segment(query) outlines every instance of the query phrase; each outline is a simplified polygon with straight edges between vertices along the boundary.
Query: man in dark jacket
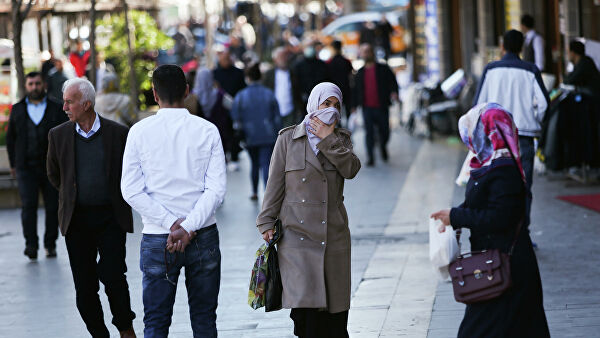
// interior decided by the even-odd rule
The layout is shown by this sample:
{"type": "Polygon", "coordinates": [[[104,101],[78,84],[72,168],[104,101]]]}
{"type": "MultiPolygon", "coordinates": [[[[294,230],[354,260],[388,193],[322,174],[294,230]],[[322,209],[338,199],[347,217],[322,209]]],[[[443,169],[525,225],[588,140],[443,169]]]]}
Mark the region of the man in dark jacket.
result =
{"type": "Polygon", "coordinates": [[[349,116],[351,109],[351,105],[352,99],[351,95],[350,80],[353,70],[352,63],[342,55],[342,42],[337,40],[332,43],[334,51],[334,56],[327,62],[328,72],[333,83],[337,85],[341,89],[343,97],[344,106],[346,110],[346,114],[349,116]]]}
{"type": "Polygon", "coordinates": [[[568,55],[569,61],[573,63],[574,67],[573,71],[566,76],[564,80],[564,84],[570,84],[579,87],[584,90],[585,93],[591,96],[596,95],[600,93],[600,74],[593,60],[585,54],[585,45],[578,41],[572,41],[569,45],[569,51],[568,55]]]}
{"type": "Polygon", "coordinates": [[[37,259],[38,244],[37,225],[38,192],[42,192],[46,214],[44,242],[47,257],[56,257],[56,242],[58,235],[58,221],[57,217],[58,201],[58,196],[57,192],[48,180],[46,173],[46,157],[48,145],[48,133],[50,129],[68,120],[59,104],[47,97],[44,89],[44,85],[41,74],[37,72],[32,72],[26,75],[26,97],[13,106],[9,121],[6,139],[7,147],[11,169],[11,175],[17,179],[22,206],[21,218],[26,245],[24,254],[31,259],[37,259]]]}
{"type": "Polygon", "coordinates": [[[302,105],[299,88],[298,80],[295,75],[289,68],[289,57],[288,53],[284,47],[278,47],[273,52],[272,57],[275,67],[266,72],[263,81],[264,86],[272,90],[277,100],[281,117],[282,127],[290,126],[295,124],[300,121],[298,111],[306,109],[302,105]]]}
{"type": "Polygon", "coordinates": [[[315,86],[320,83],[328,80],[328,72],[327,65],[317,57],[317,47],[318,43],[312,42],[305,47],[303,52],[304,56],[294,65],[293,70],[294,73],[299,82],[300,93],[302,102],[302,110],[301,118],[303,118],[306,113],[306,106],[310,93],[315,86]]]}
{"type": "Polygon", "coordinates": [[[362,107],[363,116],[366,133],[366,143],[368,155],[368,166],[374,166],[374,152],[375,136],[374,128],[378,129],[378,138],[382,159],[387,162],[388,156],[386,145],[389,139],[390,130],[389,127],[389,107],[393,100],[398,101],[398,86],[395,75],[387,65],[377,63],[372,46],[368,44],[363,44],[360,48],[360,52],[365,64],[356,74],[353,101],[353,111],[358,106],[362,107]]]}
{"type": "MultiPolygon", "coordinates": [[[[218,55],[218,63],[217,68],[213,70],[213,77],[218,86],[233,98],[235,97],[238,92],[246,87],[245,76],[243,71],[234,66],[229,50],[223,50],[218,55]]],[[[238,135],[234,135],[231,144],[230,149],[225,149],[225,151],[230,153],[230,160],[229,167],[236,172],[239,168],[238,159],[239,161],[239,154],[242,150],[240,146],[240,138],[238,135]]],[[[232,122],[230,118],[228,121],[229,125],[227,128],[231,130],[232,128],[232,122]]]]}
{"type": "Polygon", "coordinates": [[[112,322],[120,332],[122,337],[136,337],[131,324],[136,315],[131,309],[129,292],[125,274],[126,270],[125,255],[126,232],[133,232],[132,210],[122,197],[120,186],[123,157],[128,131],[127,127],[99,116],[94,110],[95,92],[92,84],[85,79],[75,78],[64,83],[64,109],[71,121],[50,130],[47,165],[49,181],[60,191],[59,209],[60,229],[65,239],[76,292],[76,304],[90,334],[94,337],[110,337],[106,326],[98,293],[100,280],[104,285],[113,317],[112,322]]]}

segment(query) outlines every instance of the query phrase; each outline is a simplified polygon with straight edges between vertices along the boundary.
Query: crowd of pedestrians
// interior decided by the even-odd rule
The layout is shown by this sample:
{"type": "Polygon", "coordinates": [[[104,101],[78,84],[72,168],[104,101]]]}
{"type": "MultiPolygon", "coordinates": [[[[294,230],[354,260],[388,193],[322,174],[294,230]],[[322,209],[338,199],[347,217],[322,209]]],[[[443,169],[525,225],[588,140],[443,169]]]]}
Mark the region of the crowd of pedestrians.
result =
{"type": "MultiPolygon", "coordinates": [[[[38,195],[41,190],[46,210],[45,248],[47,257],[55,257],[59,229],[65,239],[76,292],[76,306],[92,337],[109,337],[98,295],[100,281],[104,285],[115,325],[123,337],[135,337],[126,273],[125,254],[126,233],[133,231],[132,208],[141,215],[143,223],[140,264],[143,274],[144,336],[166,338],[170,326],[179,274],[184,267],[193,336],[215,337],[221,261],[216,213],[225,195],[227,170],[238,170],[239,155],[245,148],[251,161],[251,199],[257,201],[261,175],[265,189],[262,207],[255,223],[264,241],[272,240],[276,222],[281,220],[285,235],[278,245],[283,291],[283,307],[290,308],[296,336],[302,337],[349,337],[346,329],[350,304],[350,234],[343,199],[344,181],[355,177],[361,167],[348,130],[342,127],[344,110],[348,119],[360,109],[364,123],[368,166],[374,166],[376,148],[384,162],[389,160],[387,144],[390,137],[389,106],[399,99],[395,73],[376,56],[376,47],[388,50],[390,26],[384,21],[376,26],[367,23],[359,54],[365,65],[356,70],[343,55],[340,41],[333,42],[334,56],[326,62],[319,59],[320,41],[307,41],[302,51],[287,46],[276,48],[272,54],[273,67],[264,72],[259,63],[249,61],[243,70],[236,67],[229,49],[220,51],[215,69],[198,66],[193,77],[175,65],[161,65],[152,73],[152,91],[159,112],[138,122],[137,108],[119,89],[119,77],[107,72],[96,86],[83,78],[66,79],[59,60],[44,65],[45,73],[30,72],[26,77],[26,96],[12,108],[6,141],[13,175],[17,180],[22,201],[22,224],[26,244],[25,255],[36,260],[38,251],[37,222],[38,195]]],[[[515,236],[512,270],[514,278],[512,291],[488,303],[469,305],[458,336],[509,335],[548,336],[539,273],[529,234],[535,136],[540,136],[549,98],[540,73],[544,67],[542,38],[535,32],[532,18],[522,18],[523,32],[512,30],[503,35],[503,58],[487,65],[480,80],[472,110],[459,121],[460,136],[474,156],[464,205],[431,215],[454,228],[470,228],[472,248],[507,250],[515,236]],[[524,308],[531,319],[522,320],[524,308]]],[[[576,67],[565,81],[597,94],[600,75],[580,42],[572,42],[569,57],[576,67]]],[[[71,56],[73,64],[84,63],[86,52],[76,51],[71,56]]]]}

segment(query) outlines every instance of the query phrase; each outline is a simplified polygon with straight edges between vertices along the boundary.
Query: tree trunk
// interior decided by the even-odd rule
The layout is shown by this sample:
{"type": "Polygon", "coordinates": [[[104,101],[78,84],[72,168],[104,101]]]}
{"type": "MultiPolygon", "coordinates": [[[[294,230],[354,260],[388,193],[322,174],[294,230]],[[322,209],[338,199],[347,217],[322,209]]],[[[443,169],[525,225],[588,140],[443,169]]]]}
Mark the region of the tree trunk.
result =
{"type": "Polygon", "coordinates": [[[26,7],[22,12],[21,10],[22,0],[12,0],[11,3],[12,25],[13,31],[14,53],[14,57],[15,67],[17,74],[18,85],[17,92],[17,97],[20,98],[25,94],[25,77],[22,52],[22,38],[21,40],[23,22],[26,18],[35,0],[29,0],[26,7]]]}
{"type": "Polygon", "coordinates": [[[96,88],[97,93],[100,89],[97,85],[97,53],[95,41],[96,14],[96,0],[91,0],[90,23],[90,33],[89,37],[90,47],[90,61],[91,65],[90,74],[90,81],[96,88]]]}
{"type": "Polygon", "coordinates": [[[129,15],[128,6],[125,0],[121,0],[122,5],[125,17],[125,33],[127,37],[128,53],[128,61],[130,69],[130,94],[132,103],[137,107],[139,100],[138,88],[134,64],[135,61],[134,56],[134,33],[130,29],[130,19],[129,15]]]}
{"type": "Polygon", "coordinates": [[[23,61],[22,50],[22,43],[21,39],[22,29],[22,22],[20,8],[20,1],[12,0],[12,25],[14,48],[14,59],[18,85],[17,90],[17,96],[19,99],[22,98],[25,93],[25,78],[23,61]]]}

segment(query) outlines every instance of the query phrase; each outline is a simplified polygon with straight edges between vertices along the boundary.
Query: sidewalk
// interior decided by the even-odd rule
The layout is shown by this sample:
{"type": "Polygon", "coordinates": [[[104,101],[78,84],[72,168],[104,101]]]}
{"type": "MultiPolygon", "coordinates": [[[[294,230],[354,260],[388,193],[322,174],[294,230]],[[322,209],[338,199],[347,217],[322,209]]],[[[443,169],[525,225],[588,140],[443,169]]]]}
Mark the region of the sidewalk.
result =
{"type": "MultiPolygon", "coordinates": [[[[386,164],[380,162],[373,168],[363,167],[356,178],[346,182],[345,201],[349,216],[352,239],[352,306],[349,319],[350,337],[455,337],[464,311],[462,305],[454,302],[451,287],[446,283],[438,283],[428,260],[428,216],[433,211],[460,203],[465,190],[453,183],[466,151],[460,144],[448,144],[443,138],[433,143],[410,137],[401,131],[394,131],[389,146],[390,162],[386,164]]],[[[545,305],[552,336],[557,337],[597,337],[600,329],[600,289],[595,282],[600,270],[596,262],[600,254],[600,247],[597,243],[600,214],[577,207],[555,199],[555,195],[599,192],[599,188],[565,188],[563,182],[536,177],[533,184],[534,190],[532,237],[541,246],[537,252],[544,287],[545,305]]],[[[50,260],[40,256],[37,262],[30,262],[22,255],[23,245],[19,210],[0,210],[0,279],[0,337],[81,337],[87,334],[75,306],[74,289],[63,237],[58,240],[58,258],[50,260]]],[[[217,324],[220,337],[293,337],[289,309],[266,314],[263,309],[254,311],[247,304],[248,284],[255,251],[262,242],[253,223],[261,205],[249,201],[250,191],[247,156],[242,155],[242,171],[228,173],[228,190],[224,205],[217,212],[222,258],[222,275],[217,324]]],[[[143,308],[141,298],[141,273],[139,269],[140,218],[135,216],[135,234],[128,235],[127,244],[128,279],[133,309],[137,315],[133,325],[139,337],[143,335],[143,308]]],[[[191,337],[191,332],[183,274],[179,282],[172,324],[169,337],[191,337]]],[[[362,160],[366,158],[364,148],[364,135],[360,131],[354,135],[355,151],[362,160]]],[[[106,321],[112,336],[118,334],[110,322],[112,318],[106,296],[100,291],[106,321]]],[[[43,212],[40,210],[39,233],[43,227],[43,212]]]]}

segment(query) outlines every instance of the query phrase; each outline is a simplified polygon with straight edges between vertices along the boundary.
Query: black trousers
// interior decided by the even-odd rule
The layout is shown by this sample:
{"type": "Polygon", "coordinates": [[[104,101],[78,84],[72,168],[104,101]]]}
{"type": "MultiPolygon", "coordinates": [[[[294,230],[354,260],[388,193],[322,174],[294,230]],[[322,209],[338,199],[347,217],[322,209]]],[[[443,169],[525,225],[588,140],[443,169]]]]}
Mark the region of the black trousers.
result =
{"type": "Polygon", "coordinates": [[[294,335],[295,335],[301,338],[348,338],[349,336],[347,331],[348,311],[345,311],[337,313],[331,313],[312,308],[295,308],[291,310],[290,316],[294,323],[294,335]]]}
{"type": "Polygon", "coordinates": [[[126,250],[125,246],[126,234],[115,221],[110,207],[77,207],[74,214],[66,236],[66,243],[76,291],[76,303],[80,314],[90,334],[94,337],[109,337],[109,332],[104,322],[104,317],[98,293],[100,280],[104,285],[113,317],[112,322],[120,332],[131,327],[135,314],[131,309],[129,292],[125,274],[127,270],[125,260],[126,250]]]}
{"type": "Polygon", "coordinates": [[[21,198],[22,207],[21,216],[23,231],[27,247],[39,249],[39,240],[37,232],[37,210],[39,205],[38,199],[41,190],[44,201],[45,213],[45,225],[44,244],[45,248],[54,249],[56,246],[56,241],[58,237],[58,218],[57,214],[58,208],[58,192],[50,183],[47,177],[46,169],[42,165],[25,168],[18,168],[16,173],[19,193],[21,198]]]}
{"type": "Polygon", "coordinates": [[[374,160],[375,133],[375,129],[377,129],[378,142],[382,153],[385,149],[390,137],[389,114],[388,108],[377,108],[363,107],[362,111],[363,113],[364,124],[366,133],[366,146],[369,160],[374,160]]]}

